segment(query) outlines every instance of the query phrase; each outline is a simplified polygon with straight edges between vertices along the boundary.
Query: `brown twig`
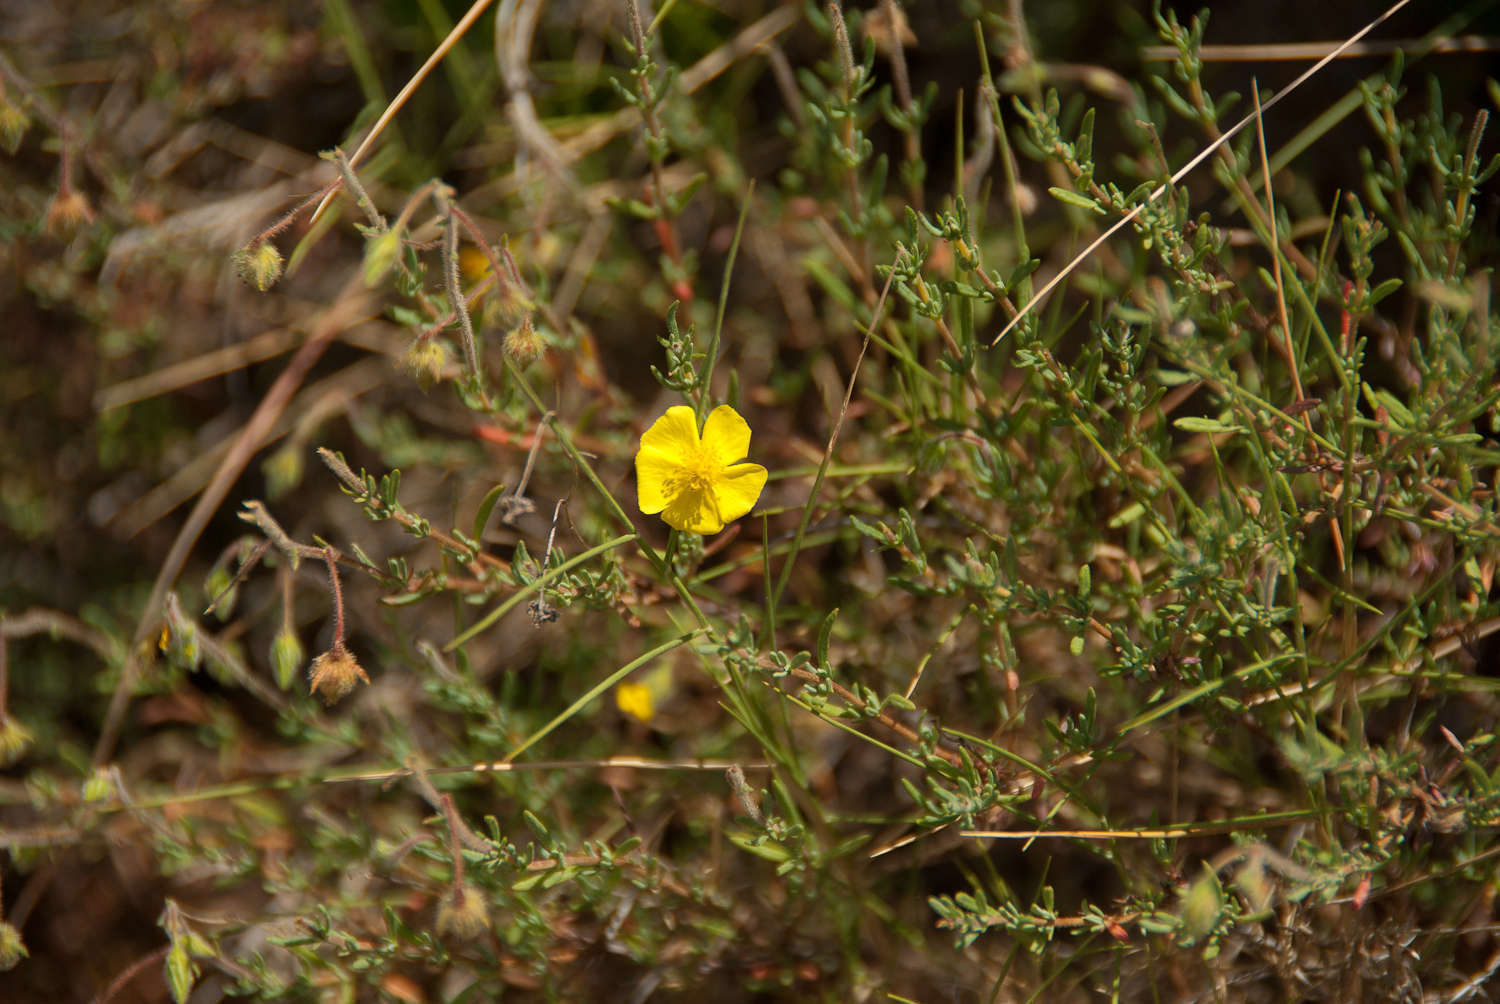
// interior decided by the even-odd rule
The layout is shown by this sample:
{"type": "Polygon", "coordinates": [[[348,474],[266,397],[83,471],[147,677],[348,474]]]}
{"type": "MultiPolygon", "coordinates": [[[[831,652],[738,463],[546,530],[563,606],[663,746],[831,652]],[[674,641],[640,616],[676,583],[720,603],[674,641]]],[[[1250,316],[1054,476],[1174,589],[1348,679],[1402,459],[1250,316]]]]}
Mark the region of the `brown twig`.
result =
{"type": "Polygon", "coordinates": [[[350,278],[328,312],[318,319],[309,337],[271,387],[229,451],[178,534],[160,570],[137,625],[128,660],[115,688],[91,759],[95,766],[104,764],[113,753],[141,660],[140,643],[150,634],[159,617],[165,595],[176,580],[194,544],[268,434],[311,369],[340,331],[369,313],[369,296],[358,273],[350,278]]]}
{"type": "MultiPolygon", "coordinates": [[[[388,508],[378,497],[364,497],[365,487],[362,481],[333,451],[320,447],[317,451],[319,457],[335,476],[354,493],[363,498],[363,503],[370,506],[409,530],[417,529],[420,524],[417,518],[401,510],[388,508]]],[[[467,566],[477,574],[481,574],[479,565],[499,570],[509,569],[508,563],[482,550],[475,550],[473,559],[467,566]]],[[[426,535],[448,549],[460,554],[470,553],[471,549],[465,544],[448,534],[433,528],[428,524],[426,535]]]]}
{"type": "Polygon", "coordinates": [[[158,963],[165,959],[172,946],[168,944],[142,957],[117,976],[100,995],[95,998],[93,1004],[107,1004],[134,978],[149,967],[158,963]]]}

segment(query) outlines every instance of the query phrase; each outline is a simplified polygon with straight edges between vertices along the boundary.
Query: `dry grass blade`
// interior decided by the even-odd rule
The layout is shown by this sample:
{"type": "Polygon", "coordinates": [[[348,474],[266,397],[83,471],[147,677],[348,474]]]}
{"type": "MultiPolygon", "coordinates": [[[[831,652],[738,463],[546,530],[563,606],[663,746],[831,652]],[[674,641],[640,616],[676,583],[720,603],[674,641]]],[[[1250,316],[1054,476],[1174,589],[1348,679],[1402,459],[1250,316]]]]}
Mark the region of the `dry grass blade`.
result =
{"type": "MultiPolygon", "coordinates": [[[[1291,374],[1296,402],[1305,398],[1292,339],[1282,271],[1282,258],[1277,232],[1278,227],[1274,192],[1267,155],[1261,104],[1258,85],[1252,81],[1252,93],[1257,136],[1257,148],[1260,158],[1264,190],[1266,194],[1266,219],[1270,237],[1268,247],[1272,261],[1272,272],[1276,289],[1276,300],[1282,336],[1282,354],[1291,374]]],[[[1311,432],[1310,419],[1304,412],[1303,422],[1311,432]]]]}
{"type": "MultiPolygon", "coordinates": [[[[522,762],[495,761],[453,766],[426,767],[425,774],[434,775],[534,772],[538,771],[626,769],[648,771],[723,771],[737,766],[744,770],[762,770],[770,768],[770,764],[762,762],[747,763],[731,760],[698,758],[676,759],[654,759],[635,756],[612,756],[593,760],[542,760],[522,762]]],[[[353,773],[341,773],[324,779],[326,783],[357,781],[387,781],[403,777],[412,772],[410,768],[385,769],[375,768],[353,773]]]]}
{"type": "MultiPolygon", "coordinates": [[[[1490,52],[1500,49],[1500,39],[1476,35],[1464,35],[1417,39],[1392,39],[1357,43],[1352,45],[1331,40],[1325,41],[1247,44],[1215,44],[1201,46],[1198,55],[1206,62],[1252,62],[1317,60],[1332,55],[1336,58],[1386,57],[1399,52],[1460,53],[1490,52]]],[[[1151,62],[1172,61],[1178,53],[1172,46],[1146,46],[1141,51],[1142,58],[1151,62]]]]}
{"type": "Polygon", "coordinates": [[[95,396],[94,405],[101,412],[142,401],[279,355],[291,349],[301,337],[301,332],[291,327],[281,327],[266,331],[245,340],[101,389],[95,396]]]}

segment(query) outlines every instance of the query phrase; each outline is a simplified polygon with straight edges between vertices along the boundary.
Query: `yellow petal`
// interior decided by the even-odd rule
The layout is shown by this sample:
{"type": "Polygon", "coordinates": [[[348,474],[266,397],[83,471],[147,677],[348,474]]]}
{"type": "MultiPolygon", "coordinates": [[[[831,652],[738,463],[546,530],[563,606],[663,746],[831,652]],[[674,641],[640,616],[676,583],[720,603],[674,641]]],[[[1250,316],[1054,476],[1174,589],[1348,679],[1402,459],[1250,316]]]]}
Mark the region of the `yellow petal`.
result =
{"type": "Polygon", "coordinates": [[[687,462],[697,455],[700,442],[694,413],[691,408],[679,405],[670,408],[641,436],[641,451],[658,453],[682,462],[687,462]]]}
{"type": "Polygon", "coordinates": [[[677,476],[682,467],[678,461],[657,451],[644,449],[637,454],[635,462],[637,476],[638,506],[641,512],[648,515],[659,513],[668,506],[671,500],[667,492],[667,484],[677,476]]]}
{"type": "Polygon", "coordinates": [[[757,501],[767,480],[768,473],[765,467],[752,463],[741,463],[725,468],[720,478],[716,480],[715,491],[719,518],[724,522],[732,522],[749,513],[757,501]]]}
{"type": "Polygon", "coordinates": [[[711,495],[696,489],[689,489],[681,492],[669,501],[661,516],[668,525],[678,530],[706,535],[716,533],[723,529],[724,523],[719,517],[716,504],[711,495]]]}
{"type": "Polygon", "coordinates": [[[703,431],[702,439],[703,449],[720,465],[729,465],[748,457],[751,431],[745,420],[732,408],[727,405],[720,405],[708,416],[703,431]]]}

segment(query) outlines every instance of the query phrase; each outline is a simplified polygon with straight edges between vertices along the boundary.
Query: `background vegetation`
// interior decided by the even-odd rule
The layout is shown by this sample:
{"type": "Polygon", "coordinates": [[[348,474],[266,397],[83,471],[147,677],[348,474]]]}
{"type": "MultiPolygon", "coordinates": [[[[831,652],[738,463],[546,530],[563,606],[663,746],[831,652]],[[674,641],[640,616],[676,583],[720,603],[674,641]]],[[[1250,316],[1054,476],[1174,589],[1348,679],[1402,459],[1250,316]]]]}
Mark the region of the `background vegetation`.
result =
{"type": "Polygon", "coordinates": [[[1492,1000],[1500,794],[1496,648],[1496,213],[1492,4],[1404,11],[1280,102],[1312,57],[1287,45],[1352,36],[1372,16],[1319,5],[1217,5],[1211,17],[1125,4],[899,4],[499,2],[460,37],[366,147],[376,119],[470,9],[457,1],[8,4],[0,21],[0,533],[1,979],[5,1000],[742,1000],[1492,1000]],[[752,515],[705,540],[637,512],[632,461],[643,429],[677,403],[736,406],[772,479],[752,515]]]}

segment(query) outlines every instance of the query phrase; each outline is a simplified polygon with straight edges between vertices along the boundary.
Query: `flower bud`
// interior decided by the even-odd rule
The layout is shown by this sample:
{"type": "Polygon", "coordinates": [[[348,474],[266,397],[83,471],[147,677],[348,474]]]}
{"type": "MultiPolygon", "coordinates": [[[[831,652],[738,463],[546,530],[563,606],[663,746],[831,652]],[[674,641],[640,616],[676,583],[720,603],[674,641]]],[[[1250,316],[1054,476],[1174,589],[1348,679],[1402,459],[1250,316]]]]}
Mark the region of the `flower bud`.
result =
{"type": "Polygon", "coordinates": [[[293,443],[279,449],[268,457],[262,464],[262,471],[267,483],[267,497],[273,500],[277,499],[296,486],[302,478],[304,463],[304,446],[299,443],[293,443]]]}
{"type": "Polygon", "coordinates": [[[497,285],[492,307],[487,316],[492,314],[498,326],[503,326],[515,323],[517,318],[523,318],[537,307],[534,301],[525,296],[515,284],[506,280],[500,280],[497,285]]]}
{"type": "Polygon", "coordinates": [[[29,117],[24,109],[0,96],[0,146],[3,146],[7,153],[12,155],[17,151],[30,123],[29,117]]]}
{"type": "Polygon", "coordinates": [[[20,760],[29,748],[33,741],[32,733],[12,715],[0,712],[0,767],[6,767],[20,760]]]}
{"type": "Polygon", "coordinates": [[[201,663],[203,654],[198,632],[198,626],[182,611],[180,603],[175,594],[168,594],[166,606],[166,619],[162,626],[158,642],[159,649],[166,654],[171,663],[189,670],[196,670],[201,663]]]}
{"type": "Polygon", "coordinates": [[[82,794],[85,803],[91,803],[105,800],[113,796],[115,792],[114,780],[108,768],[102,767],[96,767],[84,785],[82,794]]]}
{"type": "Polygon", "coordinates": [[[392,229],[371,236],[366,242],[363,265],[363,277],[366,287],[374,288],[394,266],[402,250],[402,241],[399,229],[392,229]]]}
{"type": "Polygon", "coordinates": [[[164,967],[172,999],[177,1002],[187,1001],[199,974],[185,946],[175,940],[171,945],[165,960],[164,967]]]}
{"type": "Polygon", "coordinates": [[[330,706],[349,694],[355,687],[357,681],[370,682],[368,676],[345,646],[340,641],[333,648],[319,656],[313,661],[310,671],[310,693],[320,693],[325,703],[330,706]]]}
{"type": "Polygon", "coordinates": [[[0,922],[0,971],[7,971],[13,968],[23,959],[29,956],[18,930],[12,924],[0,922]]]}
{"type": "Polygon", "coordinates": [[[503,342],[503,349],[512,362],[519,367],[524,367],[539,358],[546,349],[545,339],[535,330],[528,316],[521,324],[506,335],[503,342]]]}
{"type": "Polygon", "coordinates": [[[285,690],[289,688],[306,655],[297,635],[289,629],[284,628],[275,635],[271,649],[270,659],[277,682],[281,689],[285,690]]]}
{"type": "Polygon", "coordinates": [[[233,584],[233,577],[228,568],[217,564],[211,571],[206,580],[205,589],[209,603],[213,604],[213,611],[220,621],[226,621],[231,615],[238,597],[238,586],[233,584]]]}
{"type": "Polygon", "coordinates": [[[449,353],[445,344],[435,338],[417,338],[409,348],[402,363],[424,389],[441,381],[445,370],[449,362],[449,353]]]}
{"type": "Polygon", "coordinates": [[[49,233],[60,238],[69,236],[78,229],[94,220],[95,214],[87,198],[82,193],[70,188],[59,191],[49,204],[45,215],[44,226],[49,233]]]}
{"type": "Polygon", "coordinates": [[[232,259],[237,271],[243,280],[262,292],[269,290],[282,276],[283,260],[278,249],[270,241],[257,241],[236,252],[232,259]]]}
{"type": "Polygon", "coordinates": [[[473,939],[490,928],[491,921],[481,892],[470,885],[465,884],[455,888],[445,895],[439,907],[436,922],[439,933],[452,935],[463,940],[473,939]]]}

